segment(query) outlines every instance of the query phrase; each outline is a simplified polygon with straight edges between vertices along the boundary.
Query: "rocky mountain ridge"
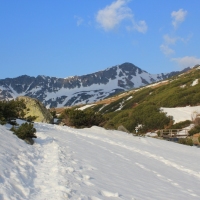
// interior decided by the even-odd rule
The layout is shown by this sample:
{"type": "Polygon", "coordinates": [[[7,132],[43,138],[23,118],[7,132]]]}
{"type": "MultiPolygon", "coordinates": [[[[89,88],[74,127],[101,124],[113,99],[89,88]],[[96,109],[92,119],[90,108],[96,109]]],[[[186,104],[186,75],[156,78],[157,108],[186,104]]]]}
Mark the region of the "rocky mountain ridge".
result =
{"type": "MultiPolygon", "coordinates": [[[[81,76],[77,76],[66,78],[60,78],[45,76],[29,77],[31,76],[24,75],[14,78],[8,78],[0,80],[0,100],[13,99],[17,98],[19,96],[27,96],[38,99],[40,101],[48,108],[53,107],[57,107],[70,106],[80,104],[92,103],[96,101],[101,100],[118,93],[150,84],[155,82],[164,80],[172,76],[177,75],[183,72],[183,71],[171,72],[172,73],[151,74],[139,68],[131,63],[125,63],[123,64],[114,66],[105,70],[86,75],[81,76]]],[[[187,71],[189,68],[183,70],[187,71]]]]}

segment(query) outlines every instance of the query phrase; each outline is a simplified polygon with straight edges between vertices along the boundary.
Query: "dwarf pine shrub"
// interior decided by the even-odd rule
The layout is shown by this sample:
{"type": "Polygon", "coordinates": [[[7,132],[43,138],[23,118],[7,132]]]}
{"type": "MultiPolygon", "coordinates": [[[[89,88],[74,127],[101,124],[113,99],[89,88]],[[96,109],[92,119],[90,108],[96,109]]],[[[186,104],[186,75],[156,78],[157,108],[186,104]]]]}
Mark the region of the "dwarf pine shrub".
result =
{"type": "Polygon", "coordinates": [[[102,126],[102,122],[103,124],[105,120],[105,116],[104,118],[103,115],[97,112],[97,113],[90,109],[83,110],[73,109],[67,109],[62,113],[61,117],[67,125],[77,127],[75,128],[90,127],[95,125],[98,126],[102,126]]]}
{"type": "Polygon", "coordinates": [[[193,142],[191,138],[180,138],[178,141],[178,143],[186,145],[193,146],[193,142]]]}
{"type": "Polygon", "coordinates": [[[31,123],[26,123],[28,122],[21,124],[22,125],[17,128],[14,127],[14,125],[11,129],[12,132],[13,130],[14,134],[15,134],[21,139],[32,138],[36,138],[37,136],[35,135],[36,131],[36,129],[35,129],[33,124],[31,123]]]}

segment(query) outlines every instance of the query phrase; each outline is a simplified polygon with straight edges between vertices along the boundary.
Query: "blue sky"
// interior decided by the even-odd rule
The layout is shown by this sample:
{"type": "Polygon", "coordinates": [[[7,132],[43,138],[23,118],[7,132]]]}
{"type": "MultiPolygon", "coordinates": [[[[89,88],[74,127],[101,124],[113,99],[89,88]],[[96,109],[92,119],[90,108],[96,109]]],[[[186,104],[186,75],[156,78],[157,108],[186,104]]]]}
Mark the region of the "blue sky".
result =
{"type": "Polygon", "coordinates": [[[26,74],[30,76],[44,75],[63,78],[75,75],[82,75],[102,70],[126,62],[130,62],[152,74],[175,71],[200,63],[200,11],[200,0],[170,0],[166,1],[150,0],[57,0],[0,0],[0,79],[9,77],[11,78],[26,74]]]}

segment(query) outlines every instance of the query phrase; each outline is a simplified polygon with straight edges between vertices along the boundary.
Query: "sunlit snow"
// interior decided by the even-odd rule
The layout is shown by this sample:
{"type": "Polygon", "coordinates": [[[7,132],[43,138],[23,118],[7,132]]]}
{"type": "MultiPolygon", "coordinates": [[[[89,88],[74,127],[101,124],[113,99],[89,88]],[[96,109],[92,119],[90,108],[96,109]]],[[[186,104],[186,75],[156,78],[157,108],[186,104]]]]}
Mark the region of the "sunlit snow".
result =
{"type": "Polygon", "coordinates": [[[198,84],[198,79],[195,79],[191,85],[192,86],[194,86],[198,84]]]}
{"type": "Polygon", "coordinates": [[[173,116],[173,119],[175,122],[176,123],[187,120],[191,120],[195,118],[197,114],[200,114],[200,106],[188,106],[186,107],[182,107],[170,108],[166,108],[162,107],[161,110],[166,113],[167,113],[168,116],[173,116]]]}
{"type": "MultiPolygon", "coordinates": [[[[0,149],[0,200],[58,200],[62,199],[83,200],[109,200],[113,199],[120,200],[200,200],[200,171],[199,148],[179,144],[172,142],[146,137],[136,137],[120,131],[108,130],[99,127],[95,127],[82,129],[75,129],[64,126],[60,126],[41,123],[35,123],[38,138],[34,139],[36,143],[32,146],[19,139],[3,126],[0,125],[0,134],[1,138],[0,149]]],[[[181,117],[181,108],[175,112],[181,117]]],[[[169,109],[168,114],[173,114],[169,109]]],[[[192,109],[188,115],[194,111],[192,109]]]]}

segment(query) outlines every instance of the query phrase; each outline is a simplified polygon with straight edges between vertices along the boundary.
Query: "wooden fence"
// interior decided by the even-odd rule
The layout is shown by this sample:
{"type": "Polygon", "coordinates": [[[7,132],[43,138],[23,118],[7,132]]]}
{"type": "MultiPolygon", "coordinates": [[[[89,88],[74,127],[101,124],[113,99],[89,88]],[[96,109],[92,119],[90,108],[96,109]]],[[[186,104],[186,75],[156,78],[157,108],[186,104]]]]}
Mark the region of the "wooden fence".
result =
{"type": "Polygon", "coordinates": [[[189,135],[188,131],[190,130],[188,129],[164,129],[160,130],[160,137],[167,138],[172,138],[187,137],[189,135]]]}

